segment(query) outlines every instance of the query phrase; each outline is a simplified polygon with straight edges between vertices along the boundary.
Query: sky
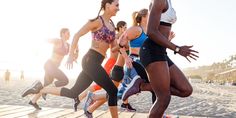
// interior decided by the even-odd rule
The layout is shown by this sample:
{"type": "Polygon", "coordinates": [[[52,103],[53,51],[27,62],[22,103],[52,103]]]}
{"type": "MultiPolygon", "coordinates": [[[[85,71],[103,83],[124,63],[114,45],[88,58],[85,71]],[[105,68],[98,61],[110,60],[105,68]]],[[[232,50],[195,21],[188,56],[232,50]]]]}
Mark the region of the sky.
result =
{"type": "MultiPolygon", "coordinates": [[[[62,27],[66,27],[70,29],[71,35],[70,43],[74,34],[90,19],[96,16],[100,7],[101,0],[23,0],[0,0],[0,12],[1,16],[0,25],[0,70],[6,69],[36,71],[36,73],[42,75],[43,71],[43,66],[45,62],[51,55],[51,45],[47,43],[48,39],[59,37],[59,32],[62,27]]],[[[236,14],[235,0],[229,0],[225,1],[221,0],[172,0],[172,4],[177,13],[177,22],[172,26],[172,30],[175,32],[176,36],[172,41],[177,45],[194,45],[193,49],[199,51],[199,59],[190,63],[184,58],[179,55],[174,55],[172,51],[167,51],[170,57],[179,68],[195,67],[212,64],[212,63],[221,61],[236,53],[236,48],[234,41],[236,32],[235,28],[236,14]]],[[[147,8],[151,0],[120,0],[120,10],[116,16],[112,17],[112,19],[116,24],[119,20],[123,20],[127,22],[129,27],[131,24],[131,16],[132,12],[137,11],[143,8],[147,8]]],[[[78,63],[72,71],[76,73],[81,69],[80,61],[83,56],[90,47],[91,39],[90,32],[80,39],[79,43],[80,49],[80,53],[78,63]]],[[[71,71],[65,69],[63,63],[61,67],[66,73],[71,73],[71,71]]]]}

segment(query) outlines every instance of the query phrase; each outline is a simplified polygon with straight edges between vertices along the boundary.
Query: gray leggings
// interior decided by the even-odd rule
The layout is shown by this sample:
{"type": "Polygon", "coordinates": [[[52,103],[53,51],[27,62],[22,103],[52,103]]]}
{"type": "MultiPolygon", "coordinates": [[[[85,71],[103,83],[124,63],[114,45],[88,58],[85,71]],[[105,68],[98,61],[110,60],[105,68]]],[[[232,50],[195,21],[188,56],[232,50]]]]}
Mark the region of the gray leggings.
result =
{"type": "Polygon", "coordinates": [[[54,82],[55,86],[58,87],[64,86],[68,84],[68,79],[66,75],[57,67],[59,66],[57,66],[50,60],[49,60],[45,63],[44,68],[45,72],[44,81],[44,86],[48,86],[50,84],[54,81],[54,79],[58,80],[54,82]]]}

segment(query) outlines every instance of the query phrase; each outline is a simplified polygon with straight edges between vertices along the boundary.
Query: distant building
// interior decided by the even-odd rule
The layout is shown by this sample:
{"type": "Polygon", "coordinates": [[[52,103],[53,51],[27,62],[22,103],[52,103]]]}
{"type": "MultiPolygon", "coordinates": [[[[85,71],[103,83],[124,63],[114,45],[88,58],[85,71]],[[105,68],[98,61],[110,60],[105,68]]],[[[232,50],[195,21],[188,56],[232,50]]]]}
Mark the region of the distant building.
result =
{"type": "Polygon", "coordinates": [[[216,81],[223,82],[232,81],[236,79],[236,68],[233,69],[219,73],[215,75],[216,79],[216,81]]]}

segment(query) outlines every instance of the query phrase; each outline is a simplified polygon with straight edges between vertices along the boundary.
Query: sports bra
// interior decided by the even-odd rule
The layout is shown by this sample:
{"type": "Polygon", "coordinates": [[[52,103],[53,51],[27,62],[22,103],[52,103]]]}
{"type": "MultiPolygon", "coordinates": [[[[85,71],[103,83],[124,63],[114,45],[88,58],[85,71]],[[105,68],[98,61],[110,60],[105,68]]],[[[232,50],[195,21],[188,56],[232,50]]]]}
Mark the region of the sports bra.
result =
{"type": "Polygon", "coordinates": [[[172,0],[167,0],[168,4],[168,8],[166,12],[162,13],[161,18],[161,20],[159,21],[163,22],[173,24],[176,22],[177,18],[176,13],[172,6],[171,1],[172,0]]]}
{"type": "Polygon", "coordinates": [[[139,37],[136,38],[130,41],[130,47],[133,48],[141,47],[144,42],[147,38],[147,36],[143,30],[142,28],[142,32],[139,37]]]}
{"type": "MultiPolygon", "coordinates": [[[[98,17],[102,20],[102,24],[103,24],[101,28],[98,30],[94,32],[92,32],[92,39],[98,41],[105,41],[106,43],[110,43],[114,41],[115,39],[115,31],[116,30],[112,31],[109,29],[107,27],[104,22],[103,18],[100,16],[98,17]]],[[[113,26],[115,30],[115,27],[112,21],[111,22],[111,23],[113,26]]]]}
{"type": "Polygon", "coordinates": [[[62,39],[60,39],[62,44],[61,45],[60,47],[54,46],[53,48],[53,52],[59,55],[63,56],[68,54],[69,52],[69,45],[67,42],[66,45],[64,45],[62,39]]]}

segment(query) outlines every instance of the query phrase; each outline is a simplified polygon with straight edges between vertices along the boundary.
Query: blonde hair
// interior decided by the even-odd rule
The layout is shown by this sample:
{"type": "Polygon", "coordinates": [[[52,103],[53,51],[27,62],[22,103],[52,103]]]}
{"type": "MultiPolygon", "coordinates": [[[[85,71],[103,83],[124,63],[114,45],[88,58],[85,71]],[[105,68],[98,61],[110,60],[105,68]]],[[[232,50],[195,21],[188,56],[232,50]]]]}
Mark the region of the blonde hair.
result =
{"type": "Polygon", "coordinates": [[[140,25],[141,21],[142,21],[142,17],[145,17],[148,13],[148,9],[141,9],[141,10],[137,12],[138,11],[133,12],[132,16],[133,22],[133,26],[137,26],[140,25]]]}

